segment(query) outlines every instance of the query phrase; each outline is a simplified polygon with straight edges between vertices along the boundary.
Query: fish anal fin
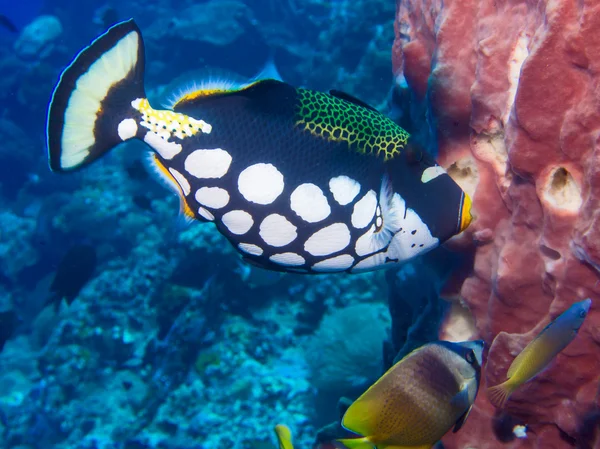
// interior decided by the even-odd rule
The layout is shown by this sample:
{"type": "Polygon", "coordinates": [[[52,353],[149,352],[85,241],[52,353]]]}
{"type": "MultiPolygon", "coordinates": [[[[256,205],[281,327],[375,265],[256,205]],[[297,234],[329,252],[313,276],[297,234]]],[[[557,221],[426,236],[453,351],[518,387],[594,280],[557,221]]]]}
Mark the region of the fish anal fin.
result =
{"type": "Polygon", "coordinates": [[[411,446],[387,445],[383,443],[374,444],[366,438],[356,438],[354,439],[342,439],[335,441],[341,443],[349,449],[431,449],[432,445],[428,444],[417,446],[411,446]]]}
{"type": "Polygon", "coordinates": [[[349,102],[354,104],[376,112],[380,112],[372,106],[365,102],[345,92],[338,90],[329,90],[329,94],[335,97],[349,102]]]}
{"type": "Polygon", "coordinates": [[[467,409],[467,411],[457,420],[453,429],[453,433],[455,433],[459,431],[462,427],[466,421],[472,409],[472,406],[467,409]]]}
{"type": "Polygon", "coordinates": [[[376,447],[374,444],[369,441],[366,437],[358,438],[343,439],[335,440],[342,444],[349,449],[372,449],[376,447]]]}
{"type": "Polygon", "coordinates": [[[187,203],[185,189],[189,188],[189,182],[186,186],[187,181],[183,176],[173,169],[169,169],[163,164],[155,153],[149,153],[149,154],[146,160],[149,167],[156,176],[167,188],[176,193],[180,200],[180,215],[185,223],[189,223],[196,218],[194,213],[187,203]],[[180,176],[180,180],[176,178],[180,176]]]}

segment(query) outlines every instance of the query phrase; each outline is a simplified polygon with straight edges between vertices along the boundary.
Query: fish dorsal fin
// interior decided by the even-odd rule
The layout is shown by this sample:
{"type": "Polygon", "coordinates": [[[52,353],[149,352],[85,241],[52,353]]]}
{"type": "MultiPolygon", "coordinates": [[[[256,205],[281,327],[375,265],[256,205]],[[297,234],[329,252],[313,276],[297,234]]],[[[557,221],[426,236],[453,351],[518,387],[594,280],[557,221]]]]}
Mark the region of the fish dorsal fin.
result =
{"type": "Polygon", "coordinates": [[[466,421],[472,409],[472,406],[470,406],[461,417],[457,420],[453,429],[453,433],[455,433],[459,431],[466,421]]]}
{"type": "Polygon", "coordinates": [[[367,103],[345,92],[338,90],[329,90],[330,95],[340,99],[344,100],[373,111],[378,112],[379,111],[367,103]]]}
{"type": "Polygon", "coordinates": [[[272,79],[264,79],[244,84],[226,83],[228,82],[206,84],[196,90],[186,93],[174,102],[172,107],[174,111],[180,111],[186,107],[198,105],[216,99],[231,96],[240,96],[252,97],[259,96],[267,99],[269,95],[274,95],[278,90],[284,86],[289,87],[286,83],[272,79]]]}
{"type": "Polygon", "coordinates": [[[173,109],[179,105],[184,104],[197,98],[203,98],[241,89],[252,83],[248,79],[236,73],[225,70],[213,68],[205,68],[187,72],[173,80],[169,85],[165,87],[160,103],[166,108],[173,109]]]}

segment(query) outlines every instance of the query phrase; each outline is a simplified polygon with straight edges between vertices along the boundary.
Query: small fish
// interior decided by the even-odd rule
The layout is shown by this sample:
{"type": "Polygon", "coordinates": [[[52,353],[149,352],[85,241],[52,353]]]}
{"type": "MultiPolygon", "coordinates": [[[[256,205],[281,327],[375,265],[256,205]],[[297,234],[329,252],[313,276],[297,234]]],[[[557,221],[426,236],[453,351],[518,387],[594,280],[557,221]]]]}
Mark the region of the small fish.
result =
{"type": "Polygon", "coordinates": [[[279,449],[294,449],[292,441],[292,437],[290,429],[284,424],[277,424],[274,429],[278,443],[279,449]]]}
{"type": "Polygon", "coordinates": [[[18,327],[20,323],[20,319],[14,310],[9,310],[0,312],[0,353],[4,347],[5,343],[12,337],[15,331],[18,327]]]}
{"type": "Polygon", "coordinates": [[[361,435],[361,438],[337,440],[350,449],[402,449],[406,448],[429,449],[452,428],[456,433],[466,421],[478,391],[482,359],[483,341],[475,341],[455,343],[441,341],[427,344],[417,349],[398,362],[348,408],[342,419],[342,426],[351,432],[361,435]]]}
{"type": "Polygon", "coordinates": [[[47,132],[50,169],[66,173],[89,165],[120,143],[134,139],[144,141],[150,149],[149,163],[156,174],[179,196],[182,214],[189,220],[214,223],[246,261],[270,270],[300,273],[346,272],[355,273],[389,267],[425,253],[463,230],[471,223],[470,199],[452,179],[422,148],[410,142],[408,133],[372,107],[338,90],[325,93],[296,87],[273,79],[256,79],[244,84],[231,80],[201,80],[177,95],[166,110],[152,108],[144,89],[145,45],[140,31],[133,19],[117,24],[83,50],[63,72],[53,94],[48,113],[47,132]]]}
{"type": "Polygon", "coordinates": [[[4,15],[0,15],[0,26],[1,26],[13,33],[17,33],[19,31],[17,27],[14,24],[8,17],[4,15]]]}
{"type": "Polygon", "coordinates": [[[553,321],[548,324],[533,341],[528,344],[512,363],[507,373],[507,380],[503,383],[487,389],[489,401],[498,408],[502,408],[512,393],[518,388],[542,372],[552,361],[576,336],[588,313],[592,300],[588,299],[575,303],[553,321]]]}
{"type": "Polygon", "coordinates": [[[83,287],[93,275],[96,265],[96,252],[93,246],[86,244],[77,244],[70,248],[64,256],[59,264],[54,278],[50,287],[51,297],[46,301],[46,305],[53,303],[57,311],[63,299],[70,305],[75,299],[83,287]]]}

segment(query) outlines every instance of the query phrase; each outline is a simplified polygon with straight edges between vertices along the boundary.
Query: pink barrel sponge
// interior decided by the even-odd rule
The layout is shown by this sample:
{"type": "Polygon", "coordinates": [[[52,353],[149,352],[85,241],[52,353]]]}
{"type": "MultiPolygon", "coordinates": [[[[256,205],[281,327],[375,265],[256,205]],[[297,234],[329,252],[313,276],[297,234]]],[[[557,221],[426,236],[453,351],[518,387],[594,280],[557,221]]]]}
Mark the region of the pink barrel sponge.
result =
{"type": "Polygon", "coordinates": [[[398,2],[393,58],[395,78],[405,83],[427,107],[436,124],[439,160],[473,198],[474,224],[454,243],[454,247],[474,254],[471,275],[457,284],[454,298],[470,310],[472,319],[449,319],[439,337],[468,334],[485,339],[489,348],[479,398],[463,430],[444,439],[445,448],[533,448],[546,449],[580,447],[600,448],[600,431],[593,417],[598,415],[600,370],[600,206],[600,2],[593,0],[403,0],[398,2]],[[550,322],[573,303],[589,296],[592,300],[590,314],[573,343],[557,357],[552,366],[514,394],[501,412],[487,401],[485,387],[502,382],[514,357],[550,322]]]}

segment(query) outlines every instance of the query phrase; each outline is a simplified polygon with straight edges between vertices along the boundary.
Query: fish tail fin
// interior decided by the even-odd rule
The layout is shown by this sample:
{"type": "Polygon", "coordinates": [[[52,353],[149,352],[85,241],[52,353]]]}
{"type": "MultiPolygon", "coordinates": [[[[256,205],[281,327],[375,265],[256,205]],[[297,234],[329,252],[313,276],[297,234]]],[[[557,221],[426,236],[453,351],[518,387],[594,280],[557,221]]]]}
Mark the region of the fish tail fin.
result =
{"type": "Polygon", "coordinates": [[[341,439],[335,440],[342,444],[349,449],[372,449],[376,447],[366,436],[361,438],[357,438],[341,439]]]}
{"type": "Polygon", "coordinates": [[[509,380],[493,387],[487,388],[487,393],[489,401],[497,408],[503,408],[510,396],[513,392],[515,388],[509,380]]]}
{"type": "Polygon", "coordinates": [[[292,441],[292,435],[289,427],[283,424],[279,424],[275,426],[274,430],[277,438],[279,449],[294,449],[292,441]]]}
{"type": "Polygon", "coordinates": [[[50,168],[54,171],[62,172],[74,170],[89,164],[120,143],[137,136],[141,113],[135,108],[136,102],[145,101],[144,79],[144,45],[141,32],[133,20],[128,20],[112,27],[79,53],[68,67],[62,73],[56,86],[48,109],[47,130],[47,140],[50,168]]]}

